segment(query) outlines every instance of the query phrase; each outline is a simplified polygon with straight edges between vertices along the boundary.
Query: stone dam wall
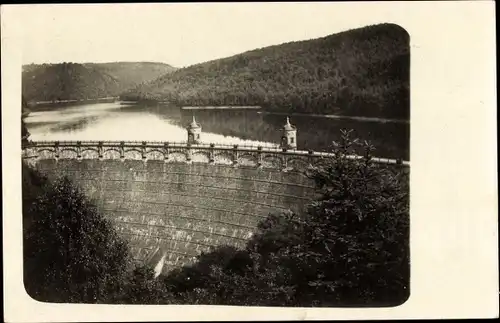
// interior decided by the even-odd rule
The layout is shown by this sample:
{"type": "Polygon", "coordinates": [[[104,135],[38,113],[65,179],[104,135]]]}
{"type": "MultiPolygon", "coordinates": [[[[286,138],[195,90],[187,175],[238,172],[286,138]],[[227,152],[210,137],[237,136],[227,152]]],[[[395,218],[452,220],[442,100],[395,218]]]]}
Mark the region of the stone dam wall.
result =
{"type": "Polygon", "coordinates": [[[174,146],[152,143],[79,143],[38,142],[23,150],[25,160],[51,178],[66,176],[84,192],[115,225],[119,233],[130,242],[131,250],[135,259],[156,266],[159,271],[167,272],[173,268],[190,263],[201,252],[220,245],[243,247],[255,231],[258,223],[270,213],[302,210],[315,197],[314,183],[304,175],[305,168],[322,160],[321,156],[314,153],[253,148],[178,145],[174,146]]]}

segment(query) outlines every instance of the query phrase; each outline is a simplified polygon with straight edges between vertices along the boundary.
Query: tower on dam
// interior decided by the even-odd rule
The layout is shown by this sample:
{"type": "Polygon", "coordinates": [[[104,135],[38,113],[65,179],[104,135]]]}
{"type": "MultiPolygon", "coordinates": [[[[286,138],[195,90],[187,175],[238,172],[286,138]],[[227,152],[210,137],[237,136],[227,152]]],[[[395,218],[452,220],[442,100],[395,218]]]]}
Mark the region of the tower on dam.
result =
{"type": "Polygon", "coordinates": [[[292,149],[297,149],[297,128],[293,125],[290,124],[289,117],[287,117],[286,122],[286,123],[283,128],[282,127],[283,132],[281,140],[281,148],[292,149]]]}
{"type": "Polygon", "coordinates": [[[188,144],[196,144],[200,143],[201,139],[201,125],[198,124],[195,119],[194,114],[193,117],[192,122],[188,125],[187,129],[188,137],[188,144]]]}

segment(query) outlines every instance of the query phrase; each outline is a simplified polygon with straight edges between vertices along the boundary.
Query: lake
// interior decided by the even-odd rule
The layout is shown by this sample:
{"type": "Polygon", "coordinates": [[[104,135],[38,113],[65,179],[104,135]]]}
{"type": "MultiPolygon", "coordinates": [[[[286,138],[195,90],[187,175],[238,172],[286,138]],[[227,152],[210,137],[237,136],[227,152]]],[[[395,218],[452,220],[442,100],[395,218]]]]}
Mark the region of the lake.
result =
{"type": "MultiPolygon", "coordinates": [[[[286,120],[286,115],[262,113],[255,109],[239,110],[183,110],[177,107],[159,104],[126,104],[119,102],[57,105],[50,107],[36,107],[25,120],[32,140],[58,140],[163,141],[178,142],[187,140],[185,126],[190,123],[194,114],[197,122],[201,124],[203,133],[201,141],[207,143],[278,145],[281,137],[281,128],[286,120]]],[[[374,155],[378,157],[409,159],[409,147],[410,125],[406,123],[382,122],[337,119],[318,116],[300,116],[290,116],[290,122],[297,127],[297,142],[299,150],[328,151],[332,141],[338,140],[340,136],[340,129],[352,129],[354,137],[371,142],[376,148],[374,155]]]]}

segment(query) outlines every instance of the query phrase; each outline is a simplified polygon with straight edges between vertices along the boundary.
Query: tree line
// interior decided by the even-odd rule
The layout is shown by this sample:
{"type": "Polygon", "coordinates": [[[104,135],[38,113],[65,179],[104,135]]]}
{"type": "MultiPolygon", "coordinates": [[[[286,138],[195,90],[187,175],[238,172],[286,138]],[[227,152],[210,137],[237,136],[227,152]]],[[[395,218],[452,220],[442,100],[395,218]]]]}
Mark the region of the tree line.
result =
{"type": "Polygon", "coordinates": [[[308,113],[334,114],[409,119],[409,36],[401,27],[391,24],[381,24],[348,31],[313,40],[294,42],[255,50],[234,56],[191,66],[163,76],[154,81],[140,85],[122,94],[122,98],[129,100],[157,100],[166,101],[179,106],[190,105],[259,105],[269,110],[308,113]]]}
{"type": "Polygon", "coordinates": [[[189,304],[281,306],[388,306],[401,304],[409,295],[409,205],[408,172],[403,169],[375,164],[371,160],[371,146],[350,138],[350,132],[344,131],[339,142],[334,147],[335,156],[321,165],[310,169],[306,175],[314,179],[320,197],[301,213],[271,214],[259,224],[256,232],[244,248],[238,249],[231,246],[221,246],[200,255],[194,264],[182,267],[155,278],[153,269],[132,261],[127,242],[118,235],[111,222],[65,177],[52,182],[28,165],[23,166],[24,281],[27,292],[35,299],[48,302],[72,302],[126,304],[189,304]],[[346,158],[358,144],[366,149],[363,159],[355,160],[346,158]]]}
{"type": "Polygon", "coordinates": [[[53,101],[68,100],[97,99],[107,97],[115,97],[132,87],[155,79],[160,76],[175,70],[172,66],[161,63],[135,62],[97,63],[89,63],[83,64],[67,62],[56,64],[27,65],[23,67],[22,80],[22,92],[28,101],[53,101]]]}

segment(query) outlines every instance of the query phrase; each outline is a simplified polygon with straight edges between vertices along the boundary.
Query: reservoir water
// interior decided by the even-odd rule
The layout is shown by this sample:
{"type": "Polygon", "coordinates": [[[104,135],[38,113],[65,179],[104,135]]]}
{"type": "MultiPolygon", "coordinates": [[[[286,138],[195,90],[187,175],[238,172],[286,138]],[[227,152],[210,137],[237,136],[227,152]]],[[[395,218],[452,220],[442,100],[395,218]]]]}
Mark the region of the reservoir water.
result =
{"type": "MultiPolygon", "coordinates": [[[[254,109],[242,110],[238,109],[230,110],[183,110],[178,107],[159,104],[126,104],[119,102],[106,103],[54,105],[50,107],[38,107],[31,112],[25,120],[32,140],[69,140],[158,141],[181,142],[186,141],[187,137],[185,126],[192,121],[193,114],[202,128],[202,142],[209,143],[270,145],[277,146],[281,136],[281,129],[287,118],[282,114],[261,113],[254,109]]],[[[297,136],[298,150],[329,151],[332,142],[340,138],[340,129],[352,129],[354,137],[371,142],[376,149],[373,154],[379,157],[409,159],[409,145],[410,127],[409,123],[339,119],[317,116],[291,115],[290,120],[297,128],[297,136]]]]}

